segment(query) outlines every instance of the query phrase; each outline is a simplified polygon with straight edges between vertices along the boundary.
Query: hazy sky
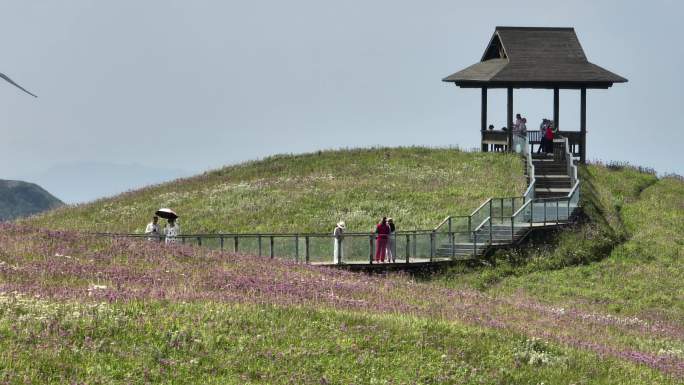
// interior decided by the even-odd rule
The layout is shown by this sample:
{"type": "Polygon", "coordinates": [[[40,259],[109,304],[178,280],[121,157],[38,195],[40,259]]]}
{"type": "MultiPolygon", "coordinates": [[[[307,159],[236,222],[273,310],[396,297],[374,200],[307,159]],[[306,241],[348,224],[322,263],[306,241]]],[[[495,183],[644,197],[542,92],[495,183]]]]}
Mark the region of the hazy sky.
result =
{"type": "MultiPolygon", "coordinates": [[[[574,27],[590,61],[630,79],[607,90],[588,90],[588,158],[626,161],[684,175],[683,91],[684,51],[679,43],[682,1],[466,1],[187,1],[1,1],[0,32],[3,53],[0,70],[40,97],[36,100],[7,84],[0,84],[0,179],[43,172],[56,164],[77,162],[136,163],[146,166],[199,171],[275,153],[295,153],[329,148],[383,145],[479,146],[480,90],[460,89],[440,79],[478,61],[496,25],[574,27]]],[[[530,126],[536,126],[542,117],[552,117],[552,90],[523,90],[515,92],[515,111],[527,116],[530,126]]],[[[564,129],[579,127],[579,91],[561,91],[560,122],[564,129]]],[[[490,121],[497,126],[505,125],[505,91],[490,91],[490,121]]]]}

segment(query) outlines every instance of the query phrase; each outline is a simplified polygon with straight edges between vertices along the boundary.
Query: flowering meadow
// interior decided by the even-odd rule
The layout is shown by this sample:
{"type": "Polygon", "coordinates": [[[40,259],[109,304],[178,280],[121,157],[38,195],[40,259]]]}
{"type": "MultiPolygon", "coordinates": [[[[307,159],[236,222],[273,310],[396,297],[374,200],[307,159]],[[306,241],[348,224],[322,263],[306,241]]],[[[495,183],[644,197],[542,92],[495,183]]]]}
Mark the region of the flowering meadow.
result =
{"type": "Polygon", "coordinates": [[[583,310],[570,304],[547,304],[524,294],[494,296],[468,288],[448,288],[402,275],[367,275],[179,245],[170,246],[139,240],[97,238],[74,232],[47,231],[19,225],[3,224],[0,228],[0,380],[11,383],[357,383],[496,383],[567,384],[571,383],[674,384],[684,381],[684,326],[679,322],[656,321],[583,310]]]}

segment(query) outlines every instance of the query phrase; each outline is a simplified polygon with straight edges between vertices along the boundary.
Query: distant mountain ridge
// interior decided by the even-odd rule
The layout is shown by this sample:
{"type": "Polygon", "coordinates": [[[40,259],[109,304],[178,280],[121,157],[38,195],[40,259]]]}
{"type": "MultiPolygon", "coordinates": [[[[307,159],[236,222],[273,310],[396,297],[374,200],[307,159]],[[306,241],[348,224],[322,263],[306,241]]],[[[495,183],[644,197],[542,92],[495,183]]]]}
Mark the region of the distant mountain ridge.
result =
{"type": "Polygon", "coordinates": [[[36,182],[68,204],[75,204],[89,202],[101,198],[113,196],[126,191],[140,188],[144,186],[166,182],[194,174],[184,170],[152,167],[135,163],[129,164],[121,164],[102,162],[75,162],[73,163],[58,164],[41,173],[20,178],[36,182]]]}
{"type": "Polygon", "coordinates": [[[55,208],[65,204],[37,184],[27,182],[12,180],[0,180],[0,221],[6,221],[35,214],[55,208]]]}

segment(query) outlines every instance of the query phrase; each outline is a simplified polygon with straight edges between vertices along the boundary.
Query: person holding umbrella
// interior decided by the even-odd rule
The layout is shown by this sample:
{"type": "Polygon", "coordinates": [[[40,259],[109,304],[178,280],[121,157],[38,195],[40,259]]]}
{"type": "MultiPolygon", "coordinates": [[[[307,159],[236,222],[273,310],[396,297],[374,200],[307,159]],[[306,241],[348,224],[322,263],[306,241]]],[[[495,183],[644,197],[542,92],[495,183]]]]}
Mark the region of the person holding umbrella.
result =
{"type": "Polygon", "coordinates": [[[178,216],[174,211],[168,208],[160,208],[155,214],[160,217],[167,219],[167,223],[164,229],[165,241],[166,244],[172,244],[176,242],[176,237],[180,236],[180,228],[176,221],[178,216]]]}

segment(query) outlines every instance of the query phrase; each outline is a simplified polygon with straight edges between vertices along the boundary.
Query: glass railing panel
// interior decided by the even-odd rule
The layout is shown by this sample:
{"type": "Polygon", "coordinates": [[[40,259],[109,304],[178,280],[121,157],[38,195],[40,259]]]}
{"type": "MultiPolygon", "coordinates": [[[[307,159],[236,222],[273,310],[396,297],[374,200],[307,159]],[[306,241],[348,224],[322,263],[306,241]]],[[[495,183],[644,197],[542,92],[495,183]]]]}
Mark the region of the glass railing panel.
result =
{"type": "Polygon", "coordinates": [[[452,218],[451,229],[452,232],[457,232],[468,231],[469,229],[469,223],[471,222],[468,217],[462,216],[464,217],[454,217],[452,218]]]}
{"type": "MultiPolygon", "coordinates": [[[[357,235],[345,235],[341,243],[341,259],[342,263],[368,263],[370,256],[370,235],[362,234],[357,235]]],[[[329,249],[328,253],[331,257],[331,264],[334,250],[334,238],[329,238],[329,249]]]]}
{"type": "Polygon", "coordinates": [[[220,238],[219,236],[210,235],[208,236],[202,236],[202,246],[213,250],[219,250],[221,249],[221,245],[220,238]]]}
{"type": "Polygon", "coordinates": [[[329,264],[333,262],[333,240],[332,235],[328,236],[318,235],[309,235],[309,246],[308,250],[309,254],[309,262],[313,264],[321,263],[325,263],[329,264]]]}
{"type": "MultiPolygon", "coordinates": [[[[292,235],[287,235],[283,236],[273,236],[273,256],[283,259],[296,260],[296,256],[298,249],[299,243],[296,236],[292,235]]],[[[269,241],[270,244],[270,238],[269,241]]]]}
{"type": "MultiPolygon", "coordinates": [[[[238,252],[242,254],[258,255],[259,250],[258,243],[258,238],[255,236],[238,236],[238,252]]],[[[262,256],[265,249],[263,247],[263,242],[262,245],[262,256]]]]}
{"type": "Polygon", "coordinates": [[[532,214],[532,208],[533,206],[531,202],[530,202],[517,210],[516,214],[514,216],[514,225],[522,225],[527,227],[531,224],[532,214]]]}
{"type": "Polygon", "coordinates": [[[472,231],[478,226],[486,219],[491,216],[490,212],[497,212],[500,208],[501,200],[498,198],[493,198],[483,205],[474,212],[471,217],[471,226],[469,231],[472,231]]]}

